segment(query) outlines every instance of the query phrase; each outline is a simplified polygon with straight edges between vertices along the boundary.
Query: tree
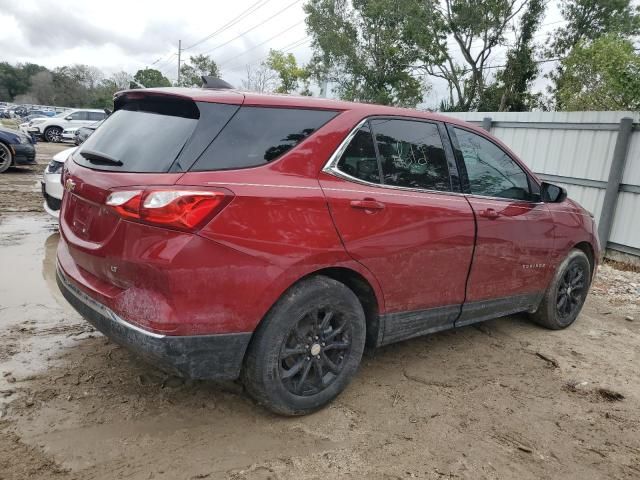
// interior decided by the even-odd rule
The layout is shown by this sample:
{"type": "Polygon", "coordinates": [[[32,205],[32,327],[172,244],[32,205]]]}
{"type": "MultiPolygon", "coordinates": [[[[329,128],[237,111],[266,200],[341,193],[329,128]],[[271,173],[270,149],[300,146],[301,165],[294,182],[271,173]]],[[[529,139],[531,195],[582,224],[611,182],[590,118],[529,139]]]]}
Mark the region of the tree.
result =
{"type": "Polygon", "coordinates": [[[294,55],[291,53],[286,54],[276,50],[271,49],[267,59],[263,65],[275,72],[280,81],[275,91],[279,93],[291,93],[298,88],[300,82],[309,77],[307,71],[303,68],[298,66],[294,55]]]}
{"type": "Polygon", "coordinates": [[[171,83],[159,70],[150,68],[146,68],[137,71],[133,78],[137,82],[147,88],[158,87],[167,87],[171,86],[171,83]]]}
{"type": "Polygon", "coordinates": [[[181,66],[180,71],[180,80],[178,84],[179,86],[190,87],[198,87],[202,85],[202,76],[207,76],[220,77],[220,72],[218,67],[213,59],[206,55],[198,55],[189,57],[189,62],[181,66]]]}
{"type": "Polygon", "coordinates": [[[449,109],[466,111],[477,108],[485,92],[488,68],[495,48],[506,44],[505,33],[514,28],[518,15],[529,0],[430,0],[422,2],[422,8],[412,30],[416,45],[422,49],[421,59],[425,70],[428,74],[445,80],[448,85],[449,97],[446,103],[449,109]]]}
{"type": "Polygon", "coordinates": [[[533,43],[534,34],[539,27],[544,12],[545,0],[529,0],[527,9],[520,18],[520,26],[516,33],[516,39],[515,46],[508,51],[505,67],[496,74],[496,82],[483,92],[478,110],[483,111],[529,111],[537,98],[530,91],[531,84],[538,74],[538,65],[535,59],[535,47],[533,43]]]}
{"type": "Polygon", "coordinates": [[[421,102],[426,88],[424,80],[413,74],[412,66],[418,57],[413,40],[408,37],[407,32],[420,5],[418,0],[351,0],[310,0],[304,8],[307,14],[306,23],[311,36],[314,53],[309,70],[311,75],[320,82],[329,80],[337,84],[336,92],[344,99],[393,105],[414,106],[421,102]]]}
{"type": "Polygon", "coordinates": [[[30,87],[28,93],[31,97],[35,98],[37,103],[48,105],[54,104],[56,93],[52,73],[48,71],[41,71],[32,76],[30,82],[30,87]]]}
{"type": "Polygon", "coordinates": [[[275,90],[277,83],[278,76],[276,72],[265,66],[264,62],[257,67],[253,67],[248,64],[246,68],[247,78],[241,82],[243,89],[260,93],[269,93],[275,90]]]}
{"type": "MultiPolygon", "coordinates": [[[[630,0],[562,0],[561,7],[561,13],[568,24],[555,30],[547,40],[546,57],[552,59],[563,59],[570,54],[573,48],[580,44],[584,48],[604,35],[616,35],[622,38],[629,38],[640,33],[640,7],[632,6],[630,0]]],[[[553,84],[547,89],[551,96],[548,101],[553,108],[565,109],[559,94],[561,90],[566,92],[565,81],[564,62],[562,62],[547,76],[553,84]]]]}
{"type": "Polygon", "coordinates": [[[590,43],[583,41],[574,47],[562,64],[563,75],[561,84],[556,93],[559,102],[565,110],[632,110],[636,111],[640,109],[640,55],[635,51],[633,43],[613,33],[600,37],[590,43]]]}
{"type": "Polygon", "coordinates": [[[615,32],[625,36],[637,35],[640,31],[640,7],[630,5],[630,0],[561,0],[560,9],[562,16],[568,23],[564,26],[560,27],[550,34],[547,41],[548,49],[547,56],[563,57],[577,44],[582,41],[592,41],[605,34],[615,32]]]}

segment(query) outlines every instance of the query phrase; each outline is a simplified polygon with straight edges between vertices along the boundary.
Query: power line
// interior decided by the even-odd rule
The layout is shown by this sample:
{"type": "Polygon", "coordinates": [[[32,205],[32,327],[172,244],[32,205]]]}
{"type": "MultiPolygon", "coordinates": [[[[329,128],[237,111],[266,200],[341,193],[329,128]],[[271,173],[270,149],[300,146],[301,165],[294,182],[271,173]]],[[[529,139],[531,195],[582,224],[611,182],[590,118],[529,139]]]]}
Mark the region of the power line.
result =
{"type": "Polygon", "coordinates": [[[203,54],[208,54],[225,46],[240,38],[266,23],[279,15],[301,1],[302,0],[296,0],[271,16],[261,22],[230,40],[219,45],[209,50],[202,53],[203,54]]]}
{"type": "Polygon", "coordinates": [[[237,16],[228,22],[217,30],[196,42],[182,49],[184,51],[188,50],[205,42],[215,36],[227,30],[238,23],[249,15],[253,13],[271,1],[272,0],[258,0],[253,4],[237,16]]]}
{"type": "Polygon", "coordinates": [[[303,23],[302,21],[293,25],[262,42],[246,50],[241,53],[237,54],[231,59],[228,60],[221,63],[220,66],[221,67],[234,61],[239,57],[244,55],[254,50],[267,43],[284,34],[303,23]]]}
{"type": "MultiPolygon", "coordinates": [[[[284,53],[297,48],[308,42],[310,39],[309,35],[277,49],[275,49],[284,53]]],[[[268,55],[255,60],[251,63],[247,64],[241,66],[239,65],[233,68],[227,69],[232,72],[237,72],[241,70],[248,65],[250,66],[257,65],[261,63],[268,58],[268,55]]]]}

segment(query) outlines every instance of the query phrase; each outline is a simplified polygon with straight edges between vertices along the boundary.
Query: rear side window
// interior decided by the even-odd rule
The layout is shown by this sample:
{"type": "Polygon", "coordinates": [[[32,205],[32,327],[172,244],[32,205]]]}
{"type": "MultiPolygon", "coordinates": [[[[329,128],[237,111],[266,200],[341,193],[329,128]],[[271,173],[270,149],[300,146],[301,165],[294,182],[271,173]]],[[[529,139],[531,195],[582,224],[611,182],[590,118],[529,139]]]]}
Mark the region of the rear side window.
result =
{"type": "Polygon", "coordinates": [[[432,123],[404,120],[379,119],[370,121],[372,126],[381,159],[383,179],[383,183],[387,185],[442,191],[449,191],[451,188],[448,165],[437,125],[432,123]]]}
{"type": "Polygon", "coordinates": [[[273,161],[294,147],[338,114],[334,111],[255,107],[242,107],[205,151],[192,168],[195,171],[205,171],[243,168],[257,166],[273,161]]]}
{"type": "Polygon", "coordinates": [[[106,114],[102,112],[88,112],[88,119],[91,120],[99,121],[105,118],[106,114]]]}
{"type": "Polygon", "coordinates": [[[380,183],[379,168],[372,136],[368,124],[358,130],[339,160],[337,166],[340,171],[351,176],[361,180],[373,183],[380,183]]]}

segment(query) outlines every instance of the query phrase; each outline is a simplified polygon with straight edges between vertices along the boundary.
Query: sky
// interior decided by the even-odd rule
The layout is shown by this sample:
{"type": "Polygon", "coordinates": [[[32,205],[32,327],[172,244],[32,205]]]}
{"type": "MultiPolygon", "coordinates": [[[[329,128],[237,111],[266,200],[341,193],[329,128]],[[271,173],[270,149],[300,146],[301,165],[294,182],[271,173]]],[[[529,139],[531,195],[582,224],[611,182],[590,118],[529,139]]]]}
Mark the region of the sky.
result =
{"type": "MultiPolygon", "coordinates": [[[[222,77],[233,85],[240,86],[248,65],[258,66],[265,58],[270,48],[282,49],[295,55],[302,65],[310,59],[312,52],[304,21],[303,0],[236,0],[232,2],[218,0],[208,1],[181,0],[177,2],[163,2],[143,0],[80,1],[56,0],[0,0],[0,61],[37,63],[50,68],[78,63],[92,65],[109,74],[124,70],[131,73],[146,67],[157,68],[172,81],[176,79],[178,42],[182,40],[182,59],[201,53],[211,55],[221,68],[222,77]]],[[[543,41],[547,33],[562,24],[556,1],[552,0],[537,40],[543,41]]],[[[426,106],[435,106],[446,94],[445,84],[431,78],[432,88],[425,98],[426,106]]],[[[494,65],[501,65],[505,56],[504,49],[497,49],[492,60],[494,65]]],[[[546,81],[542,78],[535,83],[535,89],[543,90],[546,81]]]]}

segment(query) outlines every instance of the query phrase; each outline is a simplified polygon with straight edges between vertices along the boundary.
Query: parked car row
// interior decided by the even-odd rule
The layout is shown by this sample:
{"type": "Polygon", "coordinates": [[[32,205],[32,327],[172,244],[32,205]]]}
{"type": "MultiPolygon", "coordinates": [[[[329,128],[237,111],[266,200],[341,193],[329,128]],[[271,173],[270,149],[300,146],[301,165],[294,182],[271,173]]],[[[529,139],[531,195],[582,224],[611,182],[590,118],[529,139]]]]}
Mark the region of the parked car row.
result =
{"type": "Polygon", "coordinates": [[[6,102],[0,102],[0,118],[23,118],[30,115],[38,115],[42,117],[51,117],[70,109],[65,107],[59,107],[35,105],[30,105],[26,104],[20,105],[11,104],[6,102]]]}
{"type": "Polygon", "coordinates": [[[49,142],[59,142],[63,140],[75,141],[75,135],[77,130],[82,127],[97,128],[96,124],[104,120],[109,114],[109,110],[91,109],[73,109],[50,118],[35,118],[20,125],[20,129],[25,133],[35,136],[49,142]]]}

